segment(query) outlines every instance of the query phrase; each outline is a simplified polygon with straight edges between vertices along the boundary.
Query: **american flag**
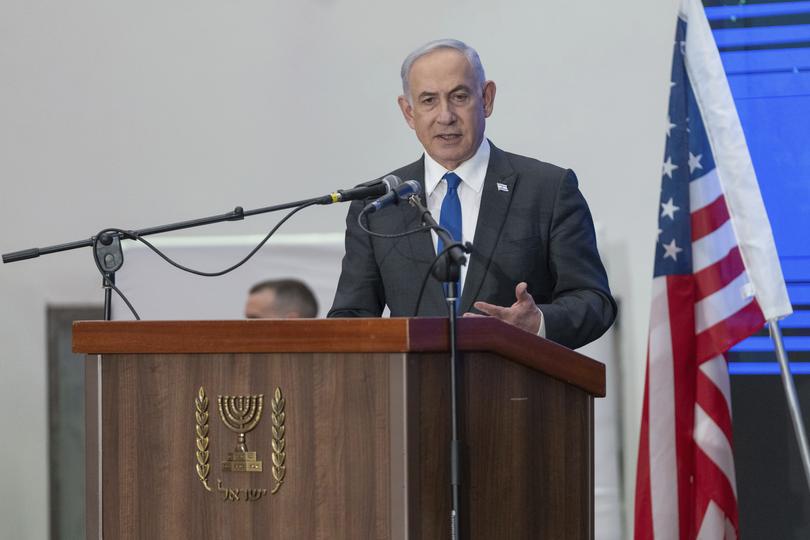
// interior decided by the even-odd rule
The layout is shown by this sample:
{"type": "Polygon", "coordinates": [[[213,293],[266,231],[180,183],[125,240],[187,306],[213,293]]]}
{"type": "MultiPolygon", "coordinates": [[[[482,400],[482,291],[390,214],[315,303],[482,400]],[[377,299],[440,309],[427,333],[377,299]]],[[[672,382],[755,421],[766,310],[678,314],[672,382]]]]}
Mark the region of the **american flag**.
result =
{"type": "Polygon", "coordinates": [[[647,356],[647,366],[638,459],[635,514],[635,539],[732,539],[738,537],[738,516],[732,437],[730,386],[725,354],[731,346],[761,329],[766,320],[782,317],[791,312],[769,224],[743,134],[719,56],[701,3],[697,0],[684,0],[679,14],[673,51],[670,99],[662,177],[647,356]]]}

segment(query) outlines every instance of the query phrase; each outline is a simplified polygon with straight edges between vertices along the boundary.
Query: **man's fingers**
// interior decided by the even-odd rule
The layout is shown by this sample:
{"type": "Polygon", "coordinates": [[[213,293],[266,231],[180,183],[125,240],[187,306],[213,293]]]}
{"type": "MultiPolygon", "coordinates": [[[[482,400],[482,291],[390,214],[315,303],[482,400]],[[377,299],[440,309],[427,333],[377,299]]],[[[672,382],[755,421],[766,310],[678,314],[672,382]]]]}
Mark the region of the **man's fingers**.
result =
{"type": "Polygon", "coordinates": [[[507,312],[507,308],[502,307],[479,301],[474,304],[474,307],[485,314],[499,318],[503,318],[507,312]]]}
{"type": "MultiPolygon", "coordinates": [[[[498,306],[481,301],[475,302],[474,307],[483,313],[518,327],[533,334],[537,334],[542,320],[542,314],[538,308],[534,303],[532,296],[527,292],[527,284],[523,282],[516,286],[515,290],[517,301],[514,305],[507,307],[498,306]]],[[[464,316],[480,316],[480,315],[465,312],[464,316]]]]}
{"type": "Polygon", "coordinates": [[[478,313],[467,312],[463,314],[463,317],[474,318],[483,318],[488,316],[486,315],[478,314],[478,313]]]}
{"type": "Polygon", "coordinates": [[[528,286],[526,282],[521,282],[516,285],[515,294],[517,303],[525,302],[529,302],[534,303],[533,297],[528,292],[528,286]]]}

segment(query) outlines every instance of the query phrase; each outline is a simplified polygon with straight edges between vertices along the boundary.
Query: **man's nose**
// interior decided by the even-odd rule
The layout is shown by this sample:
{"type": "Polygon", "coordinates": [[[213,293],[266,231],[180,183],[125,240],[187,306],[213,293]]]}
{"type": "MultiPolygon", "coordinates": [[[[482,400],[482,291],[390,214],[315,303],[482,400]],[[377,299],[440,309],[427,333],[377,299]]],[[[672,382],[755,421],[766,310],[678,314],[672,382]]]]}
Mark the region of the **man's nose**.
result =
{"type": "Polygon", "coordinates": [[[440,124],[447,125],[454,123],[456,120],[456,116],[451,105],[448,100],[442,100],[440,104],[440,108],[439,113],[437,120],[440,124]]]}

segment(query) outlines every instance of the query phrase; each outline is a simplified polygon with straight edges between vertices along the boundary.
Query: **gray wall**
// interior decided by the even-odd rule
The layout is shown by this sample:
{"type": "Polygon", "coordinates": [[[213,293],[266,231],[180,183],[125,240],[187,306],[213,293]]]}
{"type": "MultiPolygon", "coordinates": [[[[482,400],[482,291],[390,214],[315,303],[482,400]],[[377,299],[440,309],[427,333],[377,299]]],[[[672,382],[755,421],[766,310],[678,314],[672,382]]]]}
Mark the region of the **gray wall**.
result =
{"type": "MultiPolygon", "coordinates": [[[[676,0],[589,2],[380,1],[216,2],[207,1],[137,2],[1,0],[0,17],[0,252],[88,237],[105,225],[133,228],[225,211],[238,204],[249,208],[325,193],[384,173],[417,157],[420,149],[396,107],[399,62],[412,48],[430,39],[452,35],[475,45],[499,92],[487,133],[498,146],[574,168],[605,240],[600,247],[608,261],[611,283],[622,302],[620,345],[623,352],[626,464],[630,487],[634,469],[660,172],[676,0]]],[[[0,267],[0,428],[4,441],[0,448],[0,537],[41,539],[47,536],[45,305],[94,302],[100,298],[99,281],[87,250],[0,267]]],[[[288,225],[286,232],[340,231],[346,207],[311,209],[288,225]]],[[[213,227],[197,234],[259,233],[274,221],[271,217],[213,227]]]]}

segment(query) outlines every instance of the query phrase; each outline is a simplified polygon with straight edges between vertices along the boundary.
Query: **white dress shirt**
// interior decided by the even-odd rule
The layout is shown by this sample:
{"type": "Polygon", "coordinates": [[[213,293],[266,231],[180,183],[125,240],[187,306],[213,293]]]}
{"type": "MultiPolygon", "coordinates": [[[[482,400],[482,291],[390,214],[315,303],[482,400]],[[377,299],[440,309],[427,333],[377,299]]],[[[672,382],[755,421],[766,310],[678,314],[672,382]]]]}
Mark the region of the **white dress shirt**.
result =
{"type": "MultiPolygon", "coordinates": [[[[458,175],[461,180],[457,191],[461,206],[462,224],[462,242],[473,242],[479,213],[484,181],[489,163],[490,149],[489,143],[485,137],[475,154],[453,171],[449,171],[433,159],[429,154],[425,151],[425,185],[427,197],[427,207],[437,222],[441,222],[441,208],[444,197],[447,191],[447,183],[441,178],[448,172],[453,172],[458,175]]],[[[467,264],[461,267],[459,296],[463,290],[467,271],[470,262],[470,253],[467,264]]],[[[438,237],[434,231],[431,232],[435,251],[437,249],[438,237]]]]}

